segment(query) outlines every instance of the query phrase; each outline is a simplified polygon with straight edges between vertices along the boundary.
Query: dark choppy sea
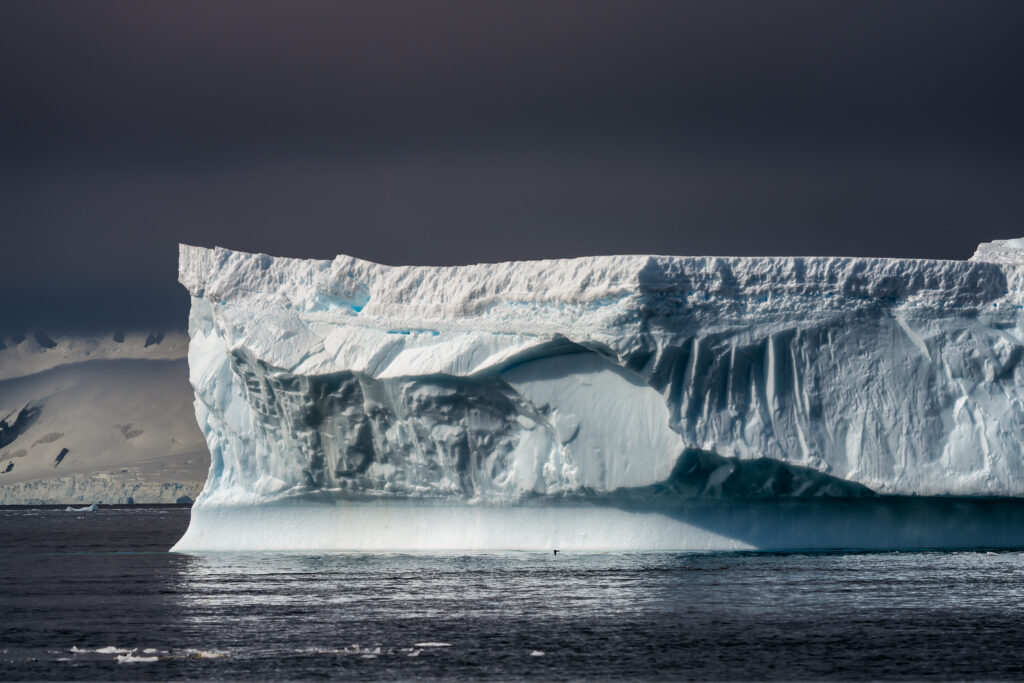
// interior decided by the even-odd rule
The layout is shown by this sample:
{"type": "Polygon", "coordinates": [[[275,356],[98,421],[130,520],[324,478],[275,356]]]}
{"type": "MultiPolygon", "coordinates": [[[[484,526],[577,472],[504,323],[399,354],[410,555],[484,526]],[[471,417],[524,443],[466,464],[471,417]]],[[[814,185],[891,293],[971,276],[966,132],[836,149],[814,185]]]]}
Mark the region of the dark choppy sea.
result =
{"type": "Polygon", "coordinates": [[[225,554],[194,556],[166,553],[188,524],[189,509],[135,507],[84,513],[50,509],[0,509],[0,679],[422,679],[735,679],[1024,678],[1024,556],[1017,552],[830,554],[539,554],[377,555],[225,554]]]}

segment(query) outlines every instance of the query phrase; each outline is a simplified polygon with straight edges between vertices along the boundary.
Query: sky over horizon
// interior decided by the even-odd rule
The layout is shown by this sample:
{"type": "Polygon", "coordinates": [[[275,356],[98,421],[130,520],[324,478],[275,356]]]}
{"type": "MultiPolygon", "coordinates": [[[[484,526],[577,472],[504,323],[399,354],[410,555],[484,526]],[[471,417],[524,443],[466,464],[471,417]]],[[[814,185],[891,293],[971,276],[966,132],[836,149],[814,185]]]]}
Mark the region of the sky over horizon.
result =
{"type": "Polygon", "coordinates": [[[437,265],[619,253],[746,255],[832,255],[968,259],[978,242],[1024,235],[1024,49],[1024,3],[1016,2],[632,2],[574,1],[544,2],[123,2],[4,3],[0,8],[0,202],[3,308],[0,331],[184,327],[189,297],[175,280],[178,242],[324,260],[341,253],[385,263],[437,265]]]}

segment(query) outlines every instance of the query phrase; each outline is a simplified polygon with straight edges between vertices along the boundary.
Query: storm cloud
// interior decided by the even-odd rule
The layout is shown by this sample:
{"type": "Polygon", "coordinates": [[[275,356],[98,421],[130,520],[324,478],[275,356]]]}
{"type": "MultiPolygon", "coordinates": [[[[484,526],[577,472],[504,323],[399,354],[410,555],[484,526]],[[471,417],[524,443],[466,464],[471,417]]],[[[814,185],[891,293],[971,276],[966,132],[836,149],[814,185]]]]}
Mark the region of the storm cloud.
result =
{"type": "Polygon", "coordinates": [[[319,259],[345,253],[385,263],[447,264],[614,253],[721,254],[825,254],[967,258],[979,241],[1024,234],[1024,52],[1020,48],[1024,6],[1018,2],[448,2],[127,2],[5,3],[0,10],[0,280],[4,303],[0,330],[184,325],[189,301],[176,282],[177,242],[319,259]]]}

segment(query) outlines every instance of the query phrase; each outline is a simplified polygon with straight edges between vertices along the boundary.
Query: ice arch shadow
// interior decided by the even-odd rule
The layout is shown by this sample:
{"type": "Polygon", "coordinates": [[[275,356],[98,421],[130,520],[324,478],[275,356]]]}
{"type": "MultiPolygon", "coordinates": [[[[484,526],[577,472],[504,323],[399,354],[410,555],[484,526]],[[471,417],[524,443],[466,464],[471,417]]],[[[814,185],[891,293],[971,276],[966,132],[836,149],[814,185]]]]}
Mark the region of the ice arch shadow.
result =
{"type": "Polygon", "coordinates": [[[668,480],[649,486],[624,489],[590,497],[591,501],[642,515],[662,516],[764,550],[856,550],[1015,548],[1024,547],[1024,500],[1018,498],[878,495],[862,485],[802,467],[767,458],[745,461],[697,450],[684,451],[668,480]]]}

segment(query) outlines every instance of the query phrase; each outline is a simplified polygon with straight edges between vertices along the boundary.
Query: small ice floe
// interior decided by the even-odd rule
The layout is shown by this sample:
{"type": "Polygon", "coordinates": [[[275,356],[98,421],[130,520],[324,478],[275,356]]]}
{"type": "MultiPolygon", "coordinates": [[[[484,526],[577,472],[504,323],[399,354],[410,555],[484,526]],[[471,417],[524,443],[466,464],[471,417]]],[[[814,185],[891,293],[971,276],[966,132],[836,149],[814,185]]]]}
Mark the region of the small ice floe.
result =
{"type": "Polygon", "coordinates": [[[335,648],[327,647],[313,646],[300,649],[297,651],[306,654],[350,654],[353,652],[348,648],[335,648]]]}
{"type": "Polygon", "coordinates": [[[437,648],[450,647],[453,645],[451,643],[441,642],[421,642],[419,643],[414,643],[414,647],[419,648],[437,648]]]}
{"type": "Polygon", "coordinates": [[[143,655],[137,655],[138,648],[124,648],[111,645],[93,650],[72,646],[69,651],[76,655],[91,653],[105,655],[116,655],[116,659],[118,663],[142,663],[155,662],[160,658],[156,655],[160,652],[154,648],[148,648],[143,651],[143,655]]]}
{"type": "Polygon", "coordinates": [[[530,654],[531,657],[538,657],[545,656],[545,652],[544,651],[536,650],[532,650],[530,654]]]}
{"type": "Polygon", "coordinates": [[[98,504],[95,503],[85,507],[76,508],[68,506],[65,511],[80,512],[90,512],[97,511],[99,508],[98,504]]]}
{"type": "MultiPolygon", "coordinates": [[[[382,654],[382,648],[378,646],[374,648],[364,647],[354,643],[346,647],[318,647],[318,646],[303,648],[299,652],[314,654],[332,654],[355,655],[365,656],[370,654],[370,658],[382,654]]],[[[389,651],[384,654],[393,654],[389,651]]]]}
{"type": "Polygon", "coordinates": [[[186,656],[201,659],[216,659],[229,657],[227,652],[213,650],[199,650],[190,648],[186,650],[186,656]]]}
{"type": "Polygon", "coordinates": [[[130,663],[150,663],[158,661],[160,657],[154,656],[139,656],[129,653],[130,654],[117,655],[117,661],[119,664],[130,663]]]}

